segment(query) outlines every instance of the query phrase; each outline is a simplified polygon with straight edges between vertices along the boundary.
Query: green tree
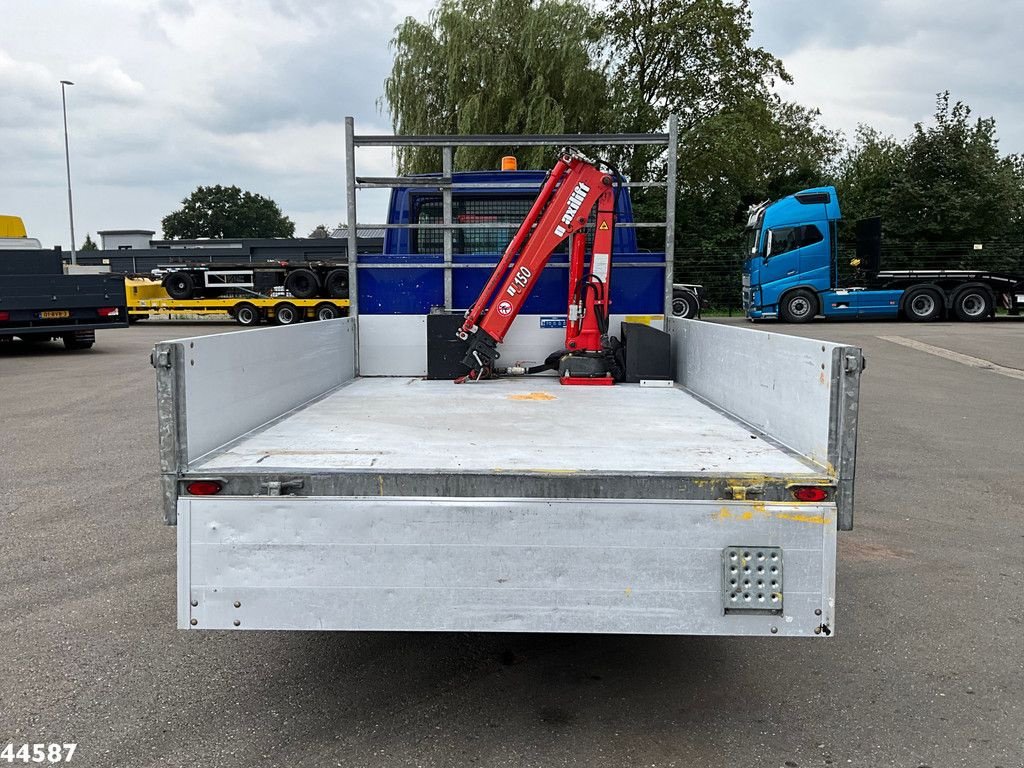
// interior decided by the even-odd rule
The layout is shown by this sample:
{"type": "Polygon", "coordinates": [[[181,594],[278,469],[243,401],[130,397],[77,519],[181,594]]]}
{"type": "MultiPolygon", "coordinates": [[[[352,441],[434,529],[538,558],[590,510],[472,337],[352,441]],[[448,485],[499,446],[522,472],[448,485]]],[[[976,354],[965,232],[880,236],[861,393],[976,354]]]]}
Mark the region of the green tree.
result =
{"type": "MultiPolygon", "coordinates": [[[[396,134],[557,133],[595,132],[604,128],[607,100],[607,86],[600,52],[603,30],[591,9],[577,0],[440,0],[425,23],[410,17],[397,27],[391,46],[395,56],[391,73],[385,82],[383,98],[396,134]]],[[[399,173],[435,172],[441,169],[440,151],[421,148],[398,148],[397,155],[399,173]]],[[[464,169],[496,168],[499,157],[515,147],[465,147],[455,152],[455,166],[464,169]]],[[[522,167],[545,168],[551,164],[551,148],[531,147],[517,151],[522,167]]]]}
{"type": "Polygon", "coordinates": [[[918,124],[904,145],[905,159],[902,172],[894,181],[887,215],[892,215],[895,232],[903,239],[917,241],[981,241],[1020,235],[1021,179],[1021,158],[1016,156],[1003,156],[999,151],[994,117],[971,119],[971,109],[961,101],[951,103],[949,92],[938,94],[933,125],[918,124]]]}
{"type": "Polygon", "coordinates": [[[805,188],[819,185],[826,179],[829,167],[841,145],[841,135],[826,129],[820,124],[818,112],[772,97],[765,99],[753,97],[704,120],[689,133],[687,145],[680,149],[677,211],[678,241],[706,248],[732,248],[738,241],[746,221],[745,212],[751,204],[784,196],[805,188]]]}
{"type": "MultiPolygon", "coordinates": [[[[753,99],[771,102],[770,87],[777,81],[791,81],[780,60],[765,50],[751,45],[752,22],[747,0],[622,0],[601,16],[610,58],[612,97],[609,125],[624,132],[649,132],[663,130],[671,113],[677,115],[684,147],[690,145],[687,135],[727,109],[741,109],[753,99]]],[[[630,176],[639,178],[649,173],[648,165],[659,159],[661,151],[638,147],[625,163],[630,176]]]]}
{"type": "MultiPolygon", "coordinates": [[[[939,256],[945,252],[938,244],[947,243],[950,255],[961,254],[965,243],[1024,239],[1024,159],[1019,155],[1003,155],[999,150],[994,118],[971,119],[971,109],[962,102],[952,103],[948,91],[938,94],[933,122],[916,124],[911,135],[901,142],[860,125],[853,143],[837,164],[836,182],[845,217],[849,221],[881,214],[886,242],[899,244],[907,261],[916,257],[907,249],[913,246],[939,256]]],[[[852,237],[852,228],[847,227],[847,238],[852,237]]]]}
{"type": "MultiPolygon", "coordinates": [[[[840,157],[836,165],[835,181],[845,220],[852,221],[881,214],[891,210],[893,188],[903,174],[906,161],[906,148],[893,138],[882,134],[867,125],[860,125],[856,130],[853,142],[840,157]]],[[[893,223],[892,217],[882,217],[887,238],[895,237],[897,233],[891,230],[893,223]]],[[[852,240],[855,232],[854,227],[843,227],[841,232],[845,240],[852,240]]]]}
{"type": "Polygon", "coordinates": [[[294,236],[295,225],[288,217],[283,215],[277,204],[271,199],[243,190],[236,186],[199,186],[190,196],[182,201],[182,208],[162,218],[163,235],[168,239],[219,238],[282,238],[294,236]]]}
{"type": "Polygon", "coordinates": [[[325,239],[330,237],[333,230],[324,224],[318,224],[307,236],[308,238],[315,239],[325,239]]]}
{"type": "Polygon", "coordinates": [[[88,232],[82,245],[78,252],[95,251],[99,250],[97,244],[92,240],[91,236],[88,232]]]}

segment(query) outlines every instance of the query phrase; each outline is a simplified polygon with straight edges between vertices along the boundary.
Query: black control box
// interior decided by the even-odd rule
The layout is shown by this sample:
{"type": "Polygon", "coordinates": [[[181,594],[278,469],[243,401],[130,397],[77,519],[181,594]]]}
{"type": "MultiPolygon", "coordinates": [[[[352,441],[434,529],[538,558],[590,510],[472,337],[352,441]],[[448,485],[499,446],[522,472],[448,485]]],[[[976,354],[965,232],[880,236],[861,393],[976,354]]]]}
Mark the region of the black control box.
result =
{"type": "Polygon", "coordinates": [[[624,349],[625,363],[625,383],[637,383],[643,380],[658,380],[669,381],[673,379],[672,371],[671,336],[666,332],[641,323],[622,322],[620,328],[620,337],[624,349]]]}

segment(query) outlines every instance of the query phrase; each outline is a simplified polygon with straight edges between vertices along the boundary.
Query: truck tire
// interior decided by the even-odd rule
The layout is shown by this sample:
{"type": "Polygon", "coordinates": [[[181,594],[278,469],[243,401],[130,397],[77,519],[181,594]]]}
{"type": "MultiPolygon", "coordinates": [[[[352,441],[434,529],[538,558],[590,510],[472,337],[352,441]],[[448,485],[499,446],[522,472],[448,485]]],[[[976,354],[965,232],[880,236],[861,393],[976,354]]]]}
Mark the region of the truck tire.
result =
{"type": "Polygon", "coordinates": [[[288,302],[283,302],[274,306],[274,322],[278,325],[291,325],[299,323],[303,317],[295,305],[288,302]]]}
{"type": "Polygon", "coordinates": [[[65,334],[62,339],[65,350],[72,351],[90,349],[94,344],[94,338],[81,338],[73,333],[71,334],[65,334]]]}
{"type": "Polygon", "coordinates": [[[328,297],[341,299],[348,298],[349,292],[349,278],[347,269],[336,269],[329,272],[326,277],[325,284],[326,293],[328,297]]]}
{"type": "Polygon", "coordinates": [[[192,299],[195,289],[195,281],[192,275],[187,272],[174,272],[164,277],[162,284],[164,289],[172,299],[181,300],[192,299]]]}
{"type": "Polygon", "coordinates": [[[673,295],[672,304],[672,313],[674,317],[686,319],[696,319],[699,313],[699,303],[696,297],[691,293],[687,291],[675,291],[673,295]]]}
{"type": "Polygon", "coordinates": [[[331,303],[325,302],[316,306],[314,310],[314,319],[319,321],[335,319],[341,317],[341,310],[335,305],[331,303]]]}
{"type": "Polygon", "coordinates": [[[916,322],[929,322],[941,318],[943,306],[943,296],[937,289],[926,287],[912,287],[907,291],[903,301],[903,310],[907,319],[916,322]]]}
{"type": "Polygon", "coordinates": [[[814,319],[818,312],[818,300],[815,294],[806,289],[798,289],[785,295],[780,303],[779,312],[780,319],[788,323],[806,323],[814,319]]]}
{"type": "Polygon", "coordinates": [[[953,303],[954,313],[959,320],[965,322],[978,322],[986,319],[992,314],[994,303],[993,296],[987,287],[981,285],[964,287],[954,298],[953,303]]]}
{"type": "Polygon", "coordinates": [[[308,269],[297,269],[288,273],[284,283],[284,287],[286,291],[297,298],[304,299],[312,298],[318,295],[321,289],[320,280],[314,272],[308,269]]]}
{"type": "Polygon", "coordinates": [[[257,307],[245,301],[235,305],[233,314],[237,323],[242,326],[249,327],[258,325],[260,322],[260,313],[257,307]]]}

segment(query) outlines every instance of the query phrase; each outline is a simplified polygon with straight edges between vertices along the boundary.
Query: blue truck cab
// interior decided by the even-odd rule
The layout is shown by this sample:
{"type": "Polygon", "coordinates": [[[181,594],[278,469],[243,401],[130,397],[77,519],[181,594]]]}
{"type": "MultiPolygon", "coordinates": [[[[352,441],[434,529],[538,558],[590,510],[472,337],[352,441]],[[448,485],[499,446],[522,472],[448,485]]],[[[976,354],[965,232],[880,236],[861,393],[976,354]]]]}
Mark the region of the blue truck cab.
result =
{"type": "MultiPolygon", "coordinates": [[[[387,229],[381,254],[359,254],[359,310],[362,315],[423,315],[444,305],[444,228],[409,228],[404,225],[441,225],[444,217],[441,189],[429,186],[429,180],[440,175],[417,176],[417,184],[392,189],[387,222],[394,227],[387,229]]],[[[526,216],[546,177],[544,171],[469,171],[452,173],[452,222],[466,227],[452,231],[452,308],[457,311],[472,306],[503,251],[526,216]]],[[[611,286],[612,310],[615,315],[662,315],[664,311],[664,254],[639,250],[634,228],[620,225],[634,222],[628,187],[618,194],[611,286]]],[[[563,324],[568,295],[568,255],[565,245],[552,256],[523,309],[523,314],[540,316],[540,323],[563,324]]]]}
{"type": "Polygon", "coordinates": [[[879,218],[858,222],[857,277],[864,284],[850,287],[840,283],[837,229],[842,216],[835,187],[825,186],[804,190],[771,203],[764,203],[749,209],[743,265],[743,308],[749,320],[773,318],[789,322],[807,322],[821,315],[827,318],[898,319],[929,321],[947,316],[968,322],[992,317],[999,302],[1015,313],[1024,305],[1024,276],[969,269],[880,270],[881,231],[879,218]]]}

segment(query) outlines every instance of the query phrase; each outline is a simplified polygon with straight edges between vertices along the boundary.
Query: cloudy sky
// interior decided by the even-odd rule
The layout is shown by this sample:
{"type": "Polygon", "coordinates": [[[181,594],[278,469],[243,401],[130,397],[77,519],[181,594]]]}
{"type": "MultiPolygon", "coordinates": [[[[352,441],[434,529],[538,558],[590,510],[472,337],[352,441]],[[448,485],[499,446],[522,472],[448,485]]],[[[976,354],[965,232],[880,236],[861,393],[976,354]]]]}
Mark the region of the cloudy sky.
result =
{"type": "MultiPolygon", "coordinates": [[[[395,25],[408,14],[424,18],[432,0],[4,0],[0,33],[0,212],[22,215],[31,233],[48,245],[69,245],[59,79],[76,81],[68,96],[77,237],[112,227],[159,229],[159,220],[198,184],[232,183],[274,198],[305,235],[318,223],[336,224],[344,218],[343,117],[352,114],[359,132],[388,132],[388,124],[375,105],[390,64],[387,42],[395,25]]],[[[937,3],[932,0],[753,0],[756,41],[782,58],[796,82],[782,90],[786,97],[821,108],[826,124],[849,132],[861,121],[901,137],[932,112],[935,92],[947,88],[983,115],[995,115],[1005,152],[1024,152],[1024,59],[1020,29],[1024,0],[983,0],[937,3]]],[[[388,152],[364,150],[358,161],[368,175],[388,172],[388,152]]],[[[360,220],[376,220],[383,212],[371,203],[360,220]]]]}

